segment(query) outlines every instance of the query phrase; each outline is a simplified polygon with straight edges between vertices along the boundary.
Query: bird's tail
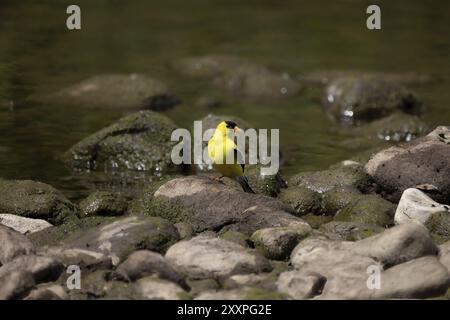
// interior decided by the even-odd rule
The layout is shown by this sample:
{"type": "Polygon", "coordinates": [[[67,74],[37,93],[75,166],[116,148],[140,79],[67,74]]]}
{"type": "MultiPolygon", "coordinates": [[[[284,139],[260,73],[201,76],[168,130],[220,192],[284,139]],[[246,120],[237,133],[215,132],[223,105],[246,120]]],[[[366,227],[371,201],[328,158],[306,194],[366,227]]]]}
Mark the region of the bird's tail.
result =
{"type": "Polygon", "coordinates": [[[238,179],[237,180],[242,187],[244,191],[244,192],[251,193],[255,193],[249,185],[247,178],[244,176],[240,176],[236,178],[238,179]]]}

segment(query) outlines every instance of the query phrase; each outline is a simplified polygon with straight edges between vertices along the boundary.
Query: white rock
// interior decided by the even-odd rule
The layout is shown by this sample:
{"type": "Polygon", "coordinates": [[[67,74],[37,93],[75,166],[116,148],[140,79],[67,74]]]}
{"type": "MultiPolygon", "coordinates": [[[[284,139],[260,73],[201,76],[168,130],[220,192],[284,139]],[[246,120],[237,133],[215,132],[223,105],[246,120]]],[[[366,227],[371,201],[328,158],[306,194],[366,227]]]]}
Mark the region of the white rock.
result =
{"type": "Polygon", "coordinates": [[[450,206],[441,204],[435,201],[428,196],[423,192],[417,189],[413,188],[409,188],[404,191],[401,198],[396,211],[394,220],[398,224],[404,223],[412,220],[416,220],[424,224],[434,213],[445,211],[450,211],[450,206]]]}
{"type": "Polygon", "coordinates": [[[34,219],[23,217],[17,215],[11,214],[0,214],[0,224],[7,226],[23,234],[29,234],[40,231],[53,226],[53,225],[46,221],[41,219],[34,219]]]}
{"type": "Polygon", "coordinates": [[[139,280],[133,285],[135,291],[141,296],[145,299],[158,300],[178,300],[182,298],[185,291],[178,285],[172,282],[165,280],[152,276],[146,277],[139,280]]]}

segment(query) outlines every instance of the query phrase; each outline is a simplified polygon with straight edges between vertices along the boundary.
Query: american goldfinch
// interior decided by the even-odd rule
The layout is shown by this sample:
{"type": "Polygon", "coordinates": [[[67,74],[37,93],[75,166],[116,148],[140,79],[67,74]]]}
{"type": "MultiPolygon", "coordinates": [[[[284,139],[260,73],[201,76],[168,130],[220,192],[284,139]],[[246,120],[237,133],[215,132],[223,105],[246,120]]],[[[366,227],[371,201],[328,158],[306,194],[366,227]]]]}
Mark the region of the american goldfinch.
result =
{"type": "Polygon", "coordinates": [[[234,134],[240,130],[234,121],[222,121],[217,127],[212,138],[208,141],[208,155],[212,161],[213,168],[222,175],[219,179],[225,176],[235,180],[240,184],[245,192],[251,193],[255,193],[248,184],[248,180],[244,175],[244,170],[245,166],[242,160],[243,158],[234,141],[234,134]],[[230,159],[234,159],[232,163],[226,163],[226,158],[230,159]],[[238,163],[242,162],[242,164],[238,163]]]}

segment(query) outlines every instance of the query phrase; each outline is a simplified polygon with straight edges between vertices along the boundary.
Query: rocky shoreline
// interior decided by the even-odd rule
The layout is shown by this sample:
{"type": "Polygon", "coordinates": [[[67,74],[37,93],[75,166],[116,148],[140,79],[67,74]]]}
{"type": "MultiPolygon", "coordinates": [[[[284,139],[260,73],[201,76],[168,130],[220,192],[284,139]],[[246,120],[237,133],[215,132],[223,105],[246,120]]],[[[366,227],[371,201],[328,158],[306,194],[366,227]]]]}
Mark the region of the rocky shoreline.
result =
{"type": "MultiPolygon", "coordinates": [[[[294,78],[233,56],[203,56],[175,61],[170,66],[185,76],[207,78],[227,94],[244,99],[286,99],[314,86],[323,86],[323,110],[352,136],[348,143],[364,143],[374,147],[368,155],[342,161],[323,171],[300,172],[286,181],[280,174],[262,177],[256,167],[247,169],[248,179],[256,194],[245,193],[232,181],[216,182],[207,168],[172,165],[170,135],[176,124],[159,111],[174,107],[177,102],[164,83],[142,75],[129,76],[111,75],[95,77],[54,94],[45,101],[62,100],[97,108],[112,104],[113,108],[148,109],[134,112],[77,143],[61,156],[70,170],[87,174],[125,172],[123,179],[134,191],[126,193],[93,189],[90,195],[80,201],[71,201],[50,185],[38,181],[0,179],[0,299],[370,299],[397,299],[450,298],[450,127],[440,126],[430,130],[420,117],[426,111],[420,99],[403,85],[414,82],[414,74],[404,79],[398,75],[338,73],[294,78]],[[67,271],[73,265],[81,270],[81,288],[71,289],[66,285],[72,276],[67,271]],[[142,186],[132,186],[135,172],[145,172],[154,177],[142,186]],[[116,94],[99,101],[108,86],[116,88],[116,94]],[[369,284],[375,274],[379,283],[373,289],[369,284]],[[390,147],[378,143],[387,141],[401,143],[390,147]]],[[[205,128],[213,126],[222,116],[204,117],[205,128]]]]}

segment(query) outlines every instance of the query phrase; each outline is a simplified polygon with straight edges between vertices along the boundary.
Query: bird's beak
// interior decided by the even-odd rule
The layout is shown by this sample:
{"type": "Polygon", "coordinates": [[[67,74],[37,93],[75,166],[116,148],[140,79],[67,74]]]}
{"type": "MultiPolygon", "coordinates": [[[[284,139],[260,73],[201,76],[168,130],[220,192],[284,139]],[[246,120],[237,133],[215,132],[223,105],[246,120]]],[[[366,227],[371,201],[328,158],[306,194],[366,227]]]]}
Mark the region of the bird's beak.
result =
{"type": "Polygon", "coordinates": [[[234,129],[233,129],[235,133],[237,133],[241,131],[242,130],[238,127],[236,125],[234,129]]]}

